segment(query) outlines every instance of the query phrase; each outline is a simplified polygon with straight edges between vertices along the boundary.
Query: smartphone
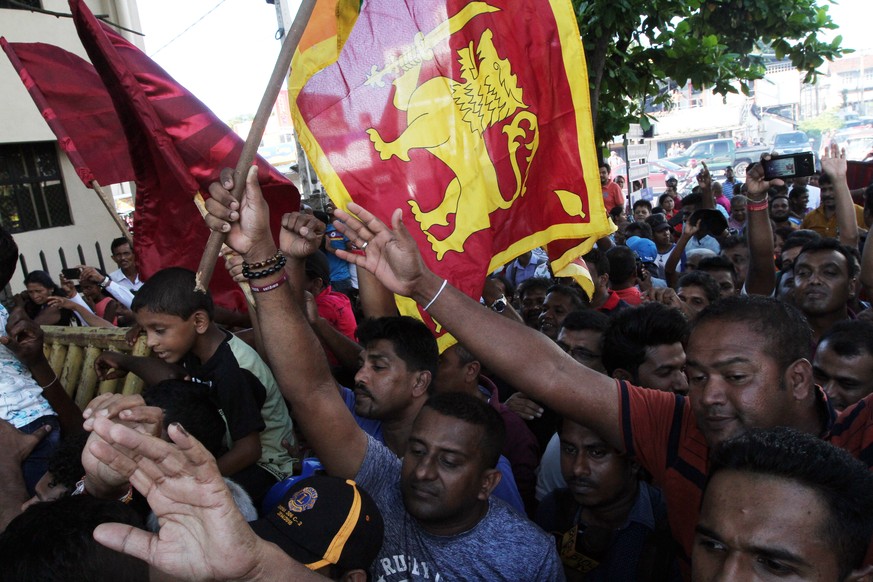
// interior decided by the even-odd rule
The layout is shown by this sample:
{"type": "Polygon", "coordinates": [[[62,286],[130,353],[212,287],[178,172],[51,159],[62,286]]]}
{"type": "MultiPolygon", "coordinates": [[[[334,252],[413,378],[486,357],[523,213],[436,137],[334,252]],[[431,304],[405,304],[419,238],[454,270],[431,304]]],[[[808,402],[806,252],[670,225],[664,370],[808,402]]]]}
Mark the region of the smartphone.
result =
{"type": "Polygon", "coordinates": [[[763,160],[764,175],[766,180],[779,179],[784,179],[809,176],[815,174],[815,163],[813,154],[810,152],[802,153],[790,154],[771,157],[769,160],[763,160]]]}
{"type": "Polygon", "coordinates": [[[81,275],[81,268],[66,268],[61,271],[63,276],[68,280],[76,282],[80,279],[81,275]]]}

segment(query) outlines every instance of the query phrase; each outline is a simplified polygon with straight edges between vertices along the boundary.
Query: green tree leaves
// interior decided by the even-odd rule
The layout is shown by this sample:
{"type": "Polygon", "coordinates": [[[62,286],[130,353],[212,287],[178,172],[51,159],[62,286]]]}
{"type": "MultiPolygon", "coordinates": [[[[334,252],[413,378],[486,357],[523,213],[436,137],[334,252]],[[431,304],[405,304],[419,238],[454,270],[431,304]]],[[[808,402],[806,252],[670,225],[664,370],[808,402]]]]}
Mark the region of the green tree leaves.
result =
{"type": "Polygon", "coordinates": [[[750,82],[763,77],[766,71],[763,56],[767,52],[789,59],[794,67],[806,74],[806,82],[814,82],[820,65],[850,51],[840,48],[840,36],[829,42],[819,40],[816,33],[836,27],[827,12],[827,5],[819,6],[815,0],[572,0],[586,52],[597,145],[605,144],[611,137],[625,132],[629,125],[643,120],[646,104],[668,104],[670,97],[668,81],[681,88],[689,81],[696,87],[709,87],[719,94],[742,92],[748,94],[750,82]]]}

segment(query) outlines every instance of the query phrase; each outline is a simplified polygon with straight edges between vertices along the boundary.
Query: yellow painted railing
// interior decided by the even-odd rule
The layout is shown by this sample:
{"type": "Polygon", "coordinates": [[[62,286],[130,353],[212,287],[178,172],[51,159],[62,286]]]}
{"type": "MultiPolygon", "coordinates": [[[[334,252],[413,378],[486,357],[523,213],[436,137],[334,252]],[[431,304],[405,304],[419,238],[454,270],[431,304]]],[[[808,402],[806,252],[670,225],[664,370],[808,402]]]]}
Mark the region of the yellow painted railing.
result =
{"type": "Polygon", "coordinates": [[[144,335],[140,335],[133,346],[128,345],[125,335],[129,328],[109,328],[42,326],[45,335],[44,348],[47,359],[68,393],[82,410],[97,394],[110,393],[137,394],[143,390],[143,380],[133,373],[116,380],[99,381],[93,364],[103,351],[113,351],[140,356],[149,356],[150,352],[144,335]]]}

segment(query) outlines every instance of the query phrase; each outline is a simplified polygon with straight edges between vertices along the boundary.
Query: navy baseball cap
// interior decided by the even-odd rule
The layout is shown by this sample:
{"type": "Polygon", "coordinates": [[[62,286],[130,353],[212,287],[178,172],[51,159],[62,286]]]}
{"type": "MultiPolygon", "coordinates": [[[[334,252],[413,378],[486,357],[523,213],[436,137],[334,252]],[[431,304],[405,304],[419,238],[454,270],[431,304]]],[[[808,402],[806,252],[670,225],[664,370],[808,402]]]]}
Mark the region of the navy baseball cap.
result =
{"type": "Polygon", "coordinates": [[[315,475],[300,480],[285,494],[280,503],[262,518],[249,523],[258,536],[279,546],[290,556],[314,571],[332,563],[345,572],[356,569],[368,570],[381,549],[384,532],[384,526],[381,514],[373,499],[353,481],[322,475],[315,475]]]}

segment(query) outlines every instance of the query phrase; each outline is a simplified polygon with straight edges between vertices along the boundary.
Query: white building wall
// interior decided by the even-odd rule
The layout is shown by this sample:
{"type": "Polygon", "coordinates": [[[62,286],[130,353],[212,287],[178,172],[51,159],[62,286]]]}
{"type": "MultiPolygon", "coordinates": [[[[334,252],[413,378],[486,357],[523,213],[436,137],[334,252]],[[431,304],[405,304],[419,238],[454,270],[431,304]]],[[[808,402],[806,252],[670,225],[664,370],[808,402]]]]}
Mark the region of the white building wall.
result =
{"type": "MultiPolygon", "coordinates": [[[[50,274],[57,280],[61,267],[57,249],[63,248],[70,267],[78,262],[76,247],[80,244],[85,251],[86,261],[96,263],[95,242],[99,242],[109,267],[115,268],[109,257],[111,240],[121,236],[121,232],[94,191],[84,186],[63,152],[58,149],[64,185],[71,210],[73,224],[69,226],[16,233],[14,237],[30,270],[41,269],[39,250],[45,251],[50,274]]],[[[0,61],[0,143],[17,143],[56,140],[4,53],[0,61]]],[[[0,34],[10,42],[44,42],[56,45],[87,59],[72,20],[23,10],[0,9],[0,34]]],[[[135,0],[85,0],[88,7],[96,14],[108,14],[110,20],[135,30],[139,30],[139,19],[135,0]]],[[[69,14],[69,6],[65,0],[42,0],[43,9],[69,14]]],[[[13,292],[23,291],[23,275],[19,270],[13,278],[10,285],[13,292]]],[[[142,48],[141,37],[127,33],[122,33],[130,40],[142,48]]]]}

